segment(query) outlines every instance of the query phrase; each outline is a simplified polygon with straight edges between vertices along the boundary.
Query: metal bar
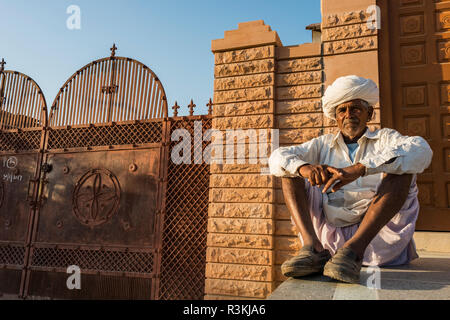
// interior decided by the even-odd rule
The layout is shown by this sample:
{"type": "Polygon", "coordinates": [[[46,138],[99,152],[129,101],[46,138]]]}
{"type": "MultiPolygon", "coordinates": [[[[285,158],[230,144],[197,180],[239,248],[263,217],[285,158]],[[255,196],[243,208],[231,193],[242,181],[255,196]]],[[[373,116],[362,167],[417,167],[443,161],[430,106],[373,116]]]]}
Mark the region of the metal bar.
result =
{"type": "Polygon", "coordinates": [[[89,88],[90,86],[88,85],[89,81],[89,75],[90,69],[86,68],[83,74],[83,80],[84,86],[83,84],[82,98],[82,102],[80,110],[79,123],[81,124],[85,124],[85,116],[87,112],[87,101],[89,88]]]}
{"type": "Polygon", "coordinates": [[[20,78],[15,75],[17,74],[14,74],[14,84],[12,94],[12,99],[10,103],[10,110],[9,114],[10,114],[8,121],[8,128],[13,128],[12,125],[14,119],[15,113],[15,108],[17,104],[17,92],[19,91],[18,89],[20,86],[20,78]]]}
{"type": "MultiPolygon", "coordinates": [[[[31,94],[31,102],[30,100],[32,111],[29,113],[33,116],[27,119],[26,124],[26,126],[27,128],[34,127],[33,123],[34,114],[36,114],[37,104],[36,100],[39,100],[39,96],[37,88],[34,86],[33,86],[31,94]]],[[[42,123],[41,125],[43,125],[42,123]]]]}
{"type": "Polygon", "coordinates": [[[25,84],[25,88],[23,89],[23,93],[20,105],[21,105],[20,108],[19,112],[20,116],[17,122],[17,127],[19,128],[23,128],[23,125],[26,117],[28,117],[28,110],[27,106],[28,106],[29,93],[30,83],[30,79],[27,79],[25,84]]]}
{"type": "Polygon", "coordinates": [[[93,71],[92,80],[93,84],[91,101],[91,110],[90,110],[88,123],[90,124],[94,123],[95,111],[96,113],[97,106],[98,86],[98,64],[96,63],[94,64],[93,65],[93,71]]]}
{"type": "Polygon", "coordinates": [[[103,91],[102,93],[103,80],[105,76],[105,71],[104,73],[105,68],[105,64],[102,62],[100,62],[100,70],[99,79],[100,81],[98,89],[99,99],[97,109],[97,116],[95,121],[96,123],[100,122],[100,116],[102,108],[103,100],[103,91]]]}
{"type": "Polygon", "coordinates": [[[150,117],[153,118],[155,113],[155,101],[157,94],[158,81],[159,80],[155,79],[153,86],[152,92],[153,94],[151,106],[150,111],[150,117]]]}
{"type": "Polygon", "coordinates": [[[20,112],[22,108],[24,92],[26,87],[26,78],[19,75],[19,76],[21,80],[19,89],[17,93],[17,101],[15,105],[15,109],[13,121],[12,126],[17,129],[20,116],[20,112]]]}
{"type": "Polygon", "coordinates": [[[5,74],[6,90],[6,95],[4,95],[5,99],[4,98],[2,112],[0,120],[1,128],[6,128],[6,125],[7,109],[9,98],[9,91],[11,78],[9,73],[7,73],[5,74]]]}
{"type": "Polygon", "coordinates": [[[130,98],[131,98],[130,105],[128,114],[128,118],[129,120],[133,120],[134,116],[133,116],[135,108],[135,99],[136,95],[137,83],[138,67],[136,63],[134,63],[133,66],[133,75],[132,90],[130,98]]]}
{"type": "Polygon", "coordinates": [[[129,116],[128,118],[130,106],[130,101],[132,85],[132,77],[134,66],[132,62],[130,60],[129,62],[129,66],[127,84],[127,90],[125,102],[126,109],[125,110],[124,117],[121,121],[125,121],[129,120],[129,116]]]}
{"type": "Polygon", "coordinates": [[[127,94],[129,86],[130,73],[129,70],[129,63],[128,59],[125,63],[124,79],[123,90],[123,94],[121,102],[121,108],[122,106],[121,115],[119,121],[124,121],[126,117],[126,108],[127,104],[126,102],[127,94]]]}
{"type": "Polygon", "coordinates": [[[146,70],[141,66],[139,66],[140,73],[138,87],[136,95],[136,104],[134,109],[135,111],[135,119],[139,120],[142,119],[140,115],[141,115],[141,110],[143,109],[142,102],[141,103],[142,99],[143,89],[142,91],[143,84],[145,80],[145,76],[146,70]]]}
{"type": "Polygon", "coordinates": [[[153,74],[152,74],[149,72],[148,74],[149,80],[146,87],[146,99],[145,104],[144,119],[149,119],[149,115],[148,115],[151,97],[152,92],[152,88],[154,79],[153,74]]]}

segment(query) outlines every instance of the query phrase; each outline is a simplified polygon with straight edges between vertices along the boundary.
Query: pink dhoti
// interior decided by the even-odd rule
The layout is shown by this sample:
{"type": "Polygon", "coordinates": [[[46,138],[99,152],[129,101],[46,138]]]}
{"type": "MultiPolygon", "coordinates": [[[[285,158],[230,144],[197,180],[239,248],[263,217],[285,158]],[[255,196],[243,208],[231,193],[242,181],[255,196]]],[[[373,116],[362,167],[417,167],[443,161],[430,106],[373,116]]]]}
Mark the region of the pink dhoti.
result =
{"type": "MultiPolygon", "coordinates": [[[[411,184],[408,196],[400,211],[382,228],[366,249],[363,261],[363,265],[368,266],[389,266],[407,264],[412,260],[418,258],[415,245],[413,238],[415,226],[419,211],[418,190],[416,183],[416,175],[414,175],[411,184]]],[[[319,239],[324,247],[329,250],[332,255],[348,240],[354,235],[359,226],[359,223],[344,227],[336,227],[327,222],[323,210],[321,190],[316,186],[311,186],[306,179],[306,189],[310,207],[310,212],[314,228],[319,239]]],[[[300,233],[299,238],[303,242],[300,233]]]]}

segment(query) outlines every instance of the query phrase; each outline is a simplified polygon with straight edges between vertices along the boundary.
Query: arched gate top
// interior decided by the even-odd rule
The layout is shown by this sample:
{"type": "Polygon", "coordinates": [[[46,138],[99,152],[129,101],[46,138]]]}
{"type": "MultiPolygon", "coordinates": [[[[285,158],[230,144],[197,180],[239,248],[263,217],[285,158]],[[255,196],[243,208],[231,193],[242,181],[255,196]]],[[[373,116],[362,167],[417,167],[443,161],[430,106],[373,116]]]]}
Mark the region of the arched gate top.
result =
{"type": "Polygon", "coordinates": [[[68,79],[59,92],[53,103],[50,116],[50,127],[105,123],[152,119],[167,117],[168,113],[166,94],[160,81],[152,70],[140,62],[130,58],[120,57],[115,57],[115,45],[110,57],[94,61],[85,66],[68,79]]]}
{"type": "Polygon", "coordinates": [[[4,70],[4,58],[0,64],[0,129],[4,130],[15,129],[37,128],[46,126],[47,122],[47,114],[46,101],[41,89],[35,81],[30,77],[20,72],[8,70],[4,70]]]}

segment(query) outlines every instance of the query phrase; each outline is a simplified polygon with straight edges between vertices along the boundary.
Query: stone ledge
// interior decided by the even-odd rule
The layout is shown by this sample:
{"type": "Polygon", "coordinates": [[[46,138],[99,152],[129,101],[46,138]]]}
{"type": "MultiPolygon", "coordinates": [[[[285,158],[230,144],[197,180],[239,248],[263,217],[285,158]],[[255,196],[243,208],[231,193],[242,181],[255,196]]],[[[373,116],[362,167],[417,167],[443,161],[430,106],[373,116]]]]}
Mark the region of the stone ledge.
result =
{"type": "Polygon", "coordinates": [[[225,51],[271,45],[282,47],[282,43],[276,31],[271,31],[270,26],[266,26],[263,20],[258,20],[243,23],[239,23],[237,30],[227,31],[224,34],[224,39],[220,39],[212,40],[212,44],[211,49],[213,53],[225,51]]]}
{"type": "Polygon", "coordinates": [[[450,254],[430,254],[419,252],[420,259],[412,261],[409,265],[401,266],[380,268],[380,278],[379,288],[374,288],[375,272],[363,267],[361,271],[361,279],[359,284],[350,284],[342,283],[321,275],[314,275],[296,279],[290,278],[279,286],[267,299],[274,300],[447,300],[450,295],[450,271],[448,267],[450,263],[450,254]]]}
{"type": "Polygon", "coordinates": [[[263,47],[252,48],[250,49],[238,50],[223,52],[219,52],[215,54],[215,65],[240,62],[270,58],[274,58],[275,46],[265,46],[263,47]]]}
{"type": "Polygon", "coordinates": [[[210,279],[206,279],[205,286],[205,293],[209,295],[224,295],[245,297],[252,298],[265,298],[272,292],[273,288],[272,282],[253,282],[249,281],[229,280],[210,279]]]}

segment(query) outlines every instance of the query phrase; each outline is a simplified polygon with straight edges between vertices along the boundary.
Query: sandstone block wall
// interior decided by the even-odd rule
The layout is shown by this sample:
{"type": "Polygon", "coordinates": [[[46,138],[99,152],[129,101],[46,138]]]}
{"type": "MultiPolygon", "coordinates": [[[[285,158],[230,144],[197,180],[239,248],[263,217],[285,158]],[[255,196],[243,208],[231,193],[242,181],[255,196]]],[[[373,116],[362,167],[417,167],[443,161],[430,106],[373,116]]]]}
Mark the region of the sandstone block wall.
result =
{"type": "MultiPolygon", "coordinates": [[[[226,137],[227,132],[234,129],[253,130],[265,132],[268,143],[277,140],[271,129],[279,129],[279,146],[299,144],[323,134],[337,132],[336,123],[322,115],[321,98],[327,86],[340,76],[354,74],[370,78],[378,84],[378,30],[369,27],[367,22],[370,17],[366,10],[375,0],[346,0],[342,1],[322,0],[322,43],[313,43],[284,47],[275,31],[261,21],[253,21],[240,24],[237,30],[226,31],[224,39],[212,41],[212,50],[215,56],[213,128],[223,133],[223,141],[230,144],[226,137]]],[[[285,279],[280,270],[281,264],[299,250],[301,245],[283,198],[280,179],[262,173],[267,164],[261,162],[261,155],[271,155],[270,145],[259,148],[255,154],[253,147],[258,147],[252,136],[240,136],[231,138],[235,147],[229,150],[224,146],[213,151],[217,158],[223,156],[226,160],[211,165],[211,176],[206,277],[206,299],[264,299],[285,279]],[[245,147],[245,152],[238,152],[238,147],[245,147]]],[[[375,116],[371,123],[372,129],[380,126],[380,110],[377,105],[375,116]]],[[[216,148],[219,140],[212,143],[216,148]]]]}
{"type": "MultiPolygon", "coordinates": [[[[270,155],[269,147],[259,148],[259,133],[265,133],[268,143],[272,139],[270,131],[274,126],[276,68],[275,51],[278,36],[260,21],[241,24],[237,30],[225,33],[225,39],[213,41],[213,51],[215,55],[213,128],[223,132],[223,142],[234,147],[230,152],[225,145],[221,151],[224,158],[215,157],[216,163],[211,166],[211,178],[209,215],[205,299],[265,299],[274,289],[274,224],[275,178],[261,173],[267,165],[258,160],[263,153],[270,155]],[[256,136],[240,136],[227,139],[227,132],[235,129],[253,131],[256,136]],[[248,35],[255,33],[260,41],[250,48],[246,48],[248,35]],[[244,152],[238,153],[238,147],[244,147],[244,152]],[[252,152],[252,147],[256,147],[257,154],[252,152]]],[[[219,145],[214,141],[213,146],[219,145]]]]}

